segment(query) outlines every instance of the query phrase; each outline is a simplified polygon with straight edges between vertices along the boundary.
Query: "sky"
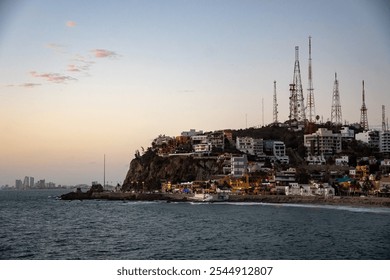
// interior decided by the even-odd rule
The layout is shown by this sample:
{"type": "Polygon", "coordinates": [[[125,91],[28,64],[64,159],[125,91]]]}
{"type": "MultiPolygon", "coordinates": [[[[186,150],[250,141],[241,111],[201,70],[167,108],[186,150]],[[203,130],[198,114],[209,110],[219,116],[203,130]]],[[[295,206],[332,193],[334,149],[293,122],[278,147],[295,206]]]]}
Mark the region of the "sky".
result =
{"type": "Polygon", "coordinates": [[[30,176],[64,185],[89,184],[93,181],[103,182],[103,158],[106,157],[106,180],[111,184],[122,183],[136,150],[150,146],[151,141],[160,134],[175,136],[190,129],[208,131],[231,128],[236,129],[270,124],[273,120],[273,104],[274,80],[277,86],[278,118],[282,122],[289,118],[289,86],[294,75],[295,46],[299,46],[299,58],[305,101],[308,87],[308,37],[312,36],[312,63],[315,110],[324,122],[330,119],[335,71],[338,78],[343,120],[349,123],[360,122],[362,83],[364,79],[369,127],[380,128],[382,117],[381,109],[384,104],[390,115],[390,3],[384,0],[296,0],[292,1],[250,0],[223,0],[109,1],[37,0],[21,1],[1,0],[0,8],[0,185],[15,185],[15,180],[30,176]]]}

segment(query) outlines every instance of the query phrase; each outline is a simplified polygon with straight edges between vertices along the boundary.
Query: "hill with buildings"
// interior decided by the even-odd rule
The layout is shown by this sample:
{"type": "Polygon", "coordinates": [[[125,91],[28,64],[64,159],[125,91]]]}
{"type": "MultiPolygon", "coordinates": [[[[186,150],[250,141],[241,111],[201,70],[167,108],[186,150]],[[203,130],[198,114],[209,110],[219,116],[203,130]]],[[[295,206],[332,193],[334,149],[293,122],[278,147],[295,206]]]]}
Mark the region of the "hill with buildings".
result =
{"type": "Polygon", "coordinates": [[[388,155],[382,152],[380,148],[371,143],[355,139],[355,134],[359,134],[359,130],[349,127],[342,128],[325,125],[321,127],[313,126],[310,131],[302,129],[292,129],[282,125],[265,127],[234,130],[223,130],[208,132],[192,130],[182,132],[180,136],[173,137],[164,135],[160,135],[154,139],[149,148],[142,152],[136,151],[135,158],[131,161],[130,166],[122,187],[122,191],[147,191],[160,190],[164,184],[178,184],[197,181],[208,182],[215,181],[218,185],[232,188],[233,184],[244,186],[252,191],[255,187],[266,183],[274,187],[278,185],[283,186],[293,183],[304,184],[315,182],[335,184],[339,179],[351,176],[352,168],[358,174],[348,182],[351,184],[352,180],[363,182],[370,175],[377,179],[381,173],[388,173],[387,166],[383,169],[380,162],[388,155]]]}

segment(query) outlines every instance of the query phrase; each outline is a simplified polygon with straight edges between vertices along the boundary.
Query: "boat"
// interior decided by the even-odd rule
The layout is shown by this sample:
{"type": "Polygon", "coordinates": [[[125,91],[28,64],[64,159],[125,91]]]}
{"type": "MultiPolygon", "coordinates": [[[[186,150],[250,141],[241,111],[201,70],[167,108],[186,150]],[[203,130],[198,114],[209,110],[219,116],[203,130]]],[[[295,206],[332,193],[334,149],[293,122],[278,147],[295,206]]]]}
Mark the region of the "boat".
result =
{"type": "Polygon", "coordinates": [[[194,194],[194,196],[190,197],[191,200],[203,202],[215,202],[226,201],[229,199],[229,195],[227,193],[221,192],[220,193],[212,194],[204,193],[194,194]]]}

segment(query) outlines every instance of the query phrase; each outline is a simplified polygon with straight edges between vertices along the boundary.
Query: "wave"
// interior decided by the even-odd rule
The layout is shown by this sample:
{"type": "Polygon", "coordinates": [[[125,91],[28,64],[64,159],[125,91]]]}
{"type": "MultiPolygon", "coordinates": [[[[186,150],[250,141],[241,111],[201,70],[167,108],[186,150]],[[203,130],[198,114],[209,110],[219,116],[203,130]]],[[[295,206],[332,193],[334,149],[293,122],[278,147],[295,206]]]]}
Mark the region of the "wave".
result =
{"type": "MultiPolygon", "coordinates": [[[[214,202],[212,204],[217,205],[224,205],[247,206],[262,206],[285,207],[308,208],[326,209],[346,211],[364,213],[371,213],[390,214],[390,208],[374,207],[349,206],[341,205],[307,204],[280,203],[275,203],[253,202],[214,202]]],[[[212,203],[189,203],[195,205],[210,204],[212,203]]]]}

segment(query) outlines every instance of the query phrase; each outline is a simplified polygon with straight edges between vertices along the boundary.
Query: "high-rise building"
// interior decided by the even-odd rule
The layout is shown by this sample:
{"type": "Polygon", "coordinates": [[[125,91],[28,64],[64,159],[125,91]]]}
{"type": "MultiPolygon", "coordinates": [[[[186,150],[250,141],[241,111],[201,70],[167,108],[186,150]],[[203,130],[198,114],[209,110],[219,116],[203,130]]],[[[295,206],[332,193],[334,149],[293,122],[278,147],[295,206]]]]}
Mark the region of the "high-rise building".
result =
{"type": "Polygon", "coordinates": [[[23,184],[22,180],[18,179],[15,181],[15,188],[18,189],[23,189],[23,184]]]}
{"type": "Polygon", "coordinates": [[[25,176],[23,183],[23,188],[27,189],[28,188],[30,187],[30,183],[29,176],[25,176]]]}

